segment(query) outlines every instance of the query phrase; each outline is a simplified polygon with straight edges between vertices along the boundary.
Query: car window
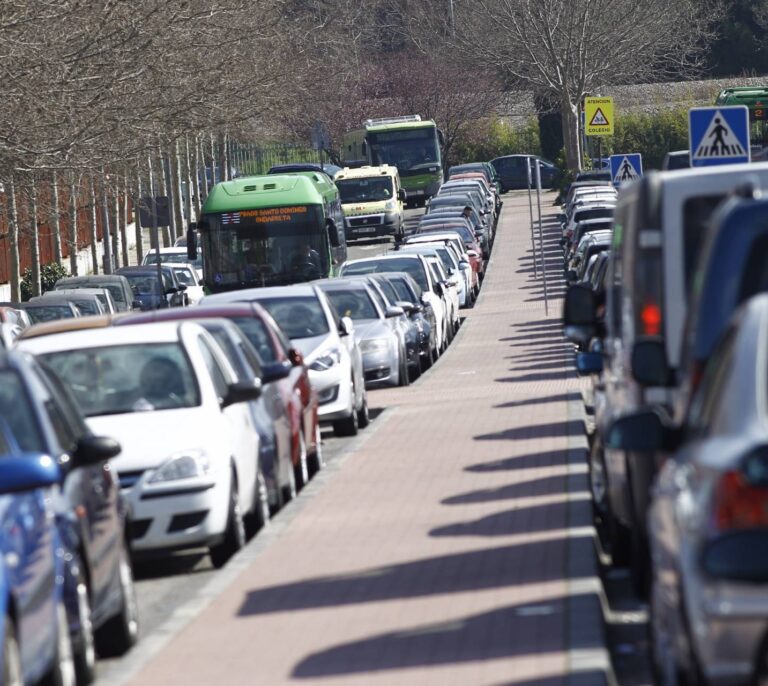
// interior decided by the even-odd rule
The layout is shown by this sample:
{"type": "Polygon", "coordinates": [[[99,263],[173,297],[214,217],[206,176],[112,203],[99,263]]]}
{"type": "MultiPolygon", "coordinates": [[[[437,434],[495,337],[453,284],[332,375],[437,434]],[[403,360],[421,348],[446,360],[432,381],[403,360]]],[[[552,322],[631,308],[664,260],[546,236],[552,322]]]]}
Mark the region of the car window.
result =
{"type": "Polygon", "coordinates": [[[370,260],[348,263],[342,267],[342,275],[355,275],[388,272],[405,272],[412,276],[423,290],[428,290],[429,287],[425,271],[419,259],[400,258],[375,261],[377,260],[370,260]]]}
{"type": "Polygon", "coordinates": [[[2,370],[0,374],[0,415],[6,423],[11,433],[22,450],[28,452],[47,452],[44,438],[27,391],[18,373],[13,370],[2,370]]]}
{"type": "Polygon", "coordinates": [[[296,296],[292,297],[274,297],[259,299],[259,303],[270,313],[280,327],[290,339],[314,337],[329,333],[329,326],[327,317],[318,298],[314,296],[296,296]]]}
{"type": "Polygon", "coordinates": [[[382,312],[386,312],[388,306],[384,299],[378,290],[373,285],[370,290],[372,296],[379,308],[382,312]]]}
{"type": "Polygon", "coordinates": [[[232,319],[243,332],[246,337],[258,354],[263,363],[271,363],[277,360],[278,356],[273,343],[266,326],[261,320],[254,317],[236,317],[232,319]]]}
{"type": "Polygon", "coordinates": [[[347,316],[354,320],[363,320],[378,319],[380,316],[368,291],[363,289],[338,290],[334,289],[326,291],[326,295],[340,317],[347,316]]]}
{"type": "Polygon", "coordinates": [[[148,411],[186,408],[200,405],[200,397],[195,374],[183,348],[179,343],[148,343],[130,344],[62,351],[43,354],[42,358],[70,389],[80,408],[87,417],[148,411]]]}
{"type": "Polygon", "coordinates": [[[711,433],[721,403],[724,397],[724,386],[730,372],[736,336],[736,330],[732,328],[725,333],[705,367],[701,383],[693,397],[690,404],[687,421],[687,429],[695,436],[705,436],[711,433]]]}
{"type": "Polygon", "coordinates": [[[74,450],[79,439],[89,432],[80,414],[76,409],[76,401],[61,380],[42,363],[36,372],[41,382],[46,388],[49,394],[49,398],[45,404],[45,408],[55,432],[61,449],[65,452],[70,452],[74,450]]]}
{"type": "Polygon", "coordinates": [[[414,303],[418,302],[417,296],[411,292],[406,283],[403,279],[393,279],[392,284],[397,293],[399,301],[402,301],[414,303]]]}
{"type": "Polygon", "coordinates": [[[198,344],[206,366],[213,382],[216,394],[221,399],[226,398],[228,391],[228,383],[224,372],[209,345],[203,338],[198,338],[198,344]]]}
{"type": "Polygon", "coordinates": [[[716,208],[725,196],[721,195],[691,197],[683,204],[683,232],[684,266],[686,296],[690,295],[691,291],[693,276],[698,265],[698,260],[704,243],[707,236],[711,218],[716,208]]]}
{"type": "Polygon", "coordinates": [[[239,349],[226,331],[218,326],[210,328],[203,323],[204,328],[206,328],[220,347],[235,371],[239,381],[251,380],[255,377],[255,372],[239,354],[239,349]]]}
{"type": "Polygon", "coordinates": [[[377,282],[378,285],[390,303],[394,304],[398,299],[397,293],[391,284],[387,279],[378,279],[377,282]]]}
{"type": "Polygon", "coordinates": [[[180,283],[189,286],[196,286],[197,284],[196,280],[192,272],[192,268],[186,267],[173,269],[180,283]]]}

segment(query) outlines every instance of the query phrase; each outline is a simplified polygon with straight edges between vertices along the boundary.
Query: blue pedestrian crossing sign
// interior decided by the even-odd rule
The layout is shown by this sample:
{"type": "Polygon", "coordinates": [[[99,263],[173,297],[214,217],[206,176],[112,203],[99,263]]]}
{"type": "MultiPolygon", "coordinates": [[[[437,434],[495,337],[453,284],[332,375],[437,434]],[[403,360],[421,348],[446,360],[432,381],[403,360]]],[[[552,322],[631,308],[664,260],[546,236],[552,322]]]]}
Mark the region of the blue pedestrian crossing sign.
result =
{"type": "Polygon", "coordinates": [[[612,155],[610,158],[611,172],[611,176],[614,186],[618,187],[625,183],[641,178],[643,174],[642,161],[642,156],[637,152],[632,154],[626,154],[612,155]]]}
{"type": "Polygon", "coordinates": [[[727,107],[694,108],[689,111],[689,135],[691,167],[699,167],[750,162],[750,135],[749,112],[747,106],[731,106],[727,107]]]}

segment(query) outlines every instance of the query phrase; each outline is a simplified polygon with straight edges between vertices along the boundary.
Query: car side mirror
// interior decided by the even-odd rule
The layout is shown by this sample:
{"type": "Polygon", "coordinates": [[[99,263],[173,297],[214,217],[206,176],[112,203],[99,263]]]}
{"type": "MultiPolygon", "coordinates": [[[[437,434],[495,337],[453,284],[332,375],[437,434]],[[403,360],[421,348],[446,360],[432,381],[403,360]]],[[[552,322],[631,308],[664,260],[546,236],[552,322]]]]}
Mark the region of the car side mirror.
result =
{"type": "Polygon", "coordinates": [[[578,280],[578,275],[577,271],[573,269],[569,269],[566,273],[566,281],[570,283],[576,283],[578,280]]]}
{"type": "Polygon", "coordinates": [[[137,300],[133,300],[132,303],[132,308],[135,310],[139,310],[141,309],[141,305],[140,301],[137,300]]]}
{"type": "Polygon", "coordinates": [[[659,337],[644,337],[637,340],[633,346],[631,356],[631,369],[633,377],[639,384],[652,387],[669,387],[672,383],[672,374],[667,359],[665,346],[663,340],[659,337]]]}
{"type": "Polygon", "coordinates": [[[222,409],[234,404],[255,401],[261,396],[262,388],[261,380],[257,379],[251,382],[238,382],[229,385],[226,397],[222,400],[221,405],[222,409]]]}
{"type": "Polygon", "coordinates": [[[670,425],[668,418],[657,408],[646,408],[619,418],[610,425],[606,437],[606,445],[609,449],[645,453],[661,451],[670,451],[676,449],[680,443],[681,432],[670,425]]]}
{"type": "Polygon", "coordinates": [[[440,296],[441,298],[444,294],[444,290],[442,284],[438,282],[435,282],[433,289],[436,295],[440,296]]]}
{"type": "Polygon", "coordinates": [[[467,253],[468,257],[473,257],[477,258],[479,255],[476,250],[470,249],[466,251],[468,252],[467,253]]]}
{"type": "Polygon", "coordinates": [[[407,301],[398,301],[394,304],[398,307],[403,308],[404,312],[410,315],[415,311],[417,307],[420,308],[420,306],[407,301]]]}
{"type": "Polygon", "coordinates": [[[406,202],[407,200],[407,194],[406,190],[401,188],[398,192],[398,199],[402,202],[406,202]]]}
{"type": "Polygon", "coordinates": [[[603,370],[604,365],[603,360],[603,355],[598,352],[581,352],[576,355],[576,362],[577,372],[580,376],[599,375],[603,370]]]}
{"type": "Polygon", "coordinates": [[[81,438],[71,456],[71,464],[72,468],[82,467],[96,464],[115,457],[121,453],[121,444],[110,437],[94,436],[89,435],[81,438]]]}
{"type": "Polygon", "coordinates": [[[187,256],[189,260],[194,261],[197,259],[197,233],[196,235],[197,224],[193,222],[188,225],[187,234],[187,256]]]}
{"type": "Polygon", "coordinates": [[[60,467],[54,459],[45,455],[33,458],[27,455],[22,456],[5,456],[0,462],[0,494],[16,493],[53,486],[61,482],[62,475],[60,467]]]}
{"type": "Polygon", "coordinates": [[[352,335],[354,331],[354,325],[351,318],[347,316],[341,318],[339,325],[339,335],[343,337],[346,336],[352,335]]]}
{"type": "Polygon", "coordinates": [[[385,318],[394,318],[405,314],[405,310],[401,307],[397,306],[387,306],[385,313],[385,318]]]}
{"type": "Polygon", "coordinates": [[[465,270],[470,266],[468,261],[462,260],[459,263],[459,267],[461,270],[465,270]]]}
{"type": "Polygon", "coordinates": [[[164,291],[165,295],[173,295],[179,292],[179,289],[175,287],[172,287],[168,288],[164,291]]]}
{"type": "Polygon", "coordinates": [[[180,283],[177,290],[182,292],[187,290],[188,286],[186,284],[180,283]]]}
{"type": "Polygon", "coordinates": [[[302,353],[295,348],[291,348],[288,353],[288,357],[290,361],[293,366],[303,366],[304,360],[302,353]]]}
{"type": "Polygon", "coordinates": [[[285,378],[289,376],[292,365],[287,364],[280,362],[276,362],[263,365],[262,366],[261,384],[266,384],[274,382],[285,378]]]}

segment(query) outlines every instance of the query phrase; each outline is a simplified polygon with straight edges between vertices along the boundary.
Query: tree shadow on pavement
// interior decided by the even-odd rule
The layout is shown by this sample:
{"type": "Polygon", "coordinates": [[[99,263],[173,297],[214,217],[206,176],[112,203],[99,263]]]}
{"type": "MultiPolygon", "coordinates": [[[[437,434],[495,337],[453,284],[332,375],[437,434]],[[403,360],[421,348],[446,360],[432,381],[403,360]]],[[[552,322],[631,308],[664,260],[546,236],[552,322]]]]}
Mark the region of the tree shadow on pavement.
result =
{"type": "Polygon", "coordinates": [[[534,405],[564,402],[575,400],[582,400],[581,394],[577,392],[546,396],[537,396],[521,400],[511,401],[497,405],[493,405],[494,409],[499,409],[516,408],[534,405]]]}
{"type": "Polygon", "coordinates": [[[572,368],[560,372],[536,373],[523,374],[518,376],[499,378],[495,379],[496,382],[503,383],[517,383],[522,382],[545,381],[565,380],[575,378],[576,374],[575,370],[572,368]]]}
{"type": "Polygon", "coordinates": [[[369,568],[335,576],[319,577],[253,590],[248,593],[238,611],[238,616],[246,616],[315,608],[321,608],[505,587],[537,582],[555,581],[563,578],[564,566],[550,564],[542,565],[540,561],[564,554],[570,537],[558,537],[551,539],[461,552],[380,567],[369,568]]]}
{"type": "Polygon", "coordinates": [[[554,422],[545,424],[521,426],[497,432],[475,436],[473,440],[522,440],[563,437],[578,435],[582,435],[587,430],[583,421],[575,420],[570,421],[554,422]]]}
{"type": "Polygon", "coordinates": [[[488,537],[505,536],[557,530],[568,528],[568,519],[569,503],[565,501],[525,507],[521,507],[485,516],[473,521],[460,522],[435,528],[430,531],[430,536],[437,537],[476,536],[488,537]]]}
{"type": "MultiPolygon", "coordinates": [[[[291,676],[298,678],[316,678],[325,676],[359,674],[388,670],[492,660],[518,656],[535,656],[540,659],[563,659],[559,654],[565,648],[562,627],[565,620],[567,600],[561,596],[545,603],[507,606],[445,622],[415,626],[332,647],[306,657],[295,666],[291,676]]],[[[531,686],[545,686],[547,681],[531,681],[531,686]]]]}
{"type": "Polygon", "coordinates": [[[527,366],[510,368],[510,372],[528,372],[558,369],[567,369],[568,372],[572,371],[572,360],[565,356],[563,359],[554,359],[542,362],[538,364],[534,364],[527,366]]]}
{"type": "Polygon", "coordinates": [[[444,499],[440,504],[447,505],[460,505],[485,503],[525,497],[561,494],[568,491],[568,480],[566,475],[556,475],[506,485],[497,488],[477,490],[444,499]]]}

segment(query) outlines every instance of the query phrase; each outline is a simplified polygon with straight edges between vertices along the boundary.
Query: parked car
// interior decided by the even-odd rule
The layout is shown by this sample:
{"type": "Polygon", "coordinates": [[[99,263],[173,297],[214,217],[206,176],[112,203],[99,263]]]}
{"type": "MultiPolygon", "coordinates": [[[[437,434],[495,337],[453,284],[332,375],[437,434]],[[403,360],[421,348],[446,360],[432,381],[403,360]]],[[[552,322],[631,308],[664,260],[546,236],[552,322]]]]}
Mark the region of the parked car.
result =
{"type": "Polygon", "coordinates": [[[0,356],[0,415],[22,450],[27,453],[48,455],[59,464],[61,471],[61,498],[56,499],[55,506],[61,538],[76,569],[75,578],[68,580],[65,599],[68,607],[75,660],[80,681],[85,684],[95,677],[95,647],[103,655],[122,655],[138,641],[138,615],[132,576],[129,545],[125,523],[126,513],[115,474],[108,461],[120,453],[120,445],[111,439],[94,436],[87,427],[75,400],[58,377],[27,354],[14,351],[0,356]]]}
{"type": "Polygon", "coordinates": [[[672,170],[686,169],[690,168],[690,150],[682,150],[667,153],[662,163],[662,171],[672,170]]]}
{"type": "MultiPolygon", "coordinates": [[[[202,252],[198,248],[198,257],[194,261],[190,261],[186,248],[186,241],[182,244],[178,244],[173,247],[164,247],[159,250],[162,265],[181,264],[190,264],[195,268],[199,280],[203,278],[203,271],[202,252]]],[[[145,255],[142,262],[142,266],[153,266],[157,264],[156,254],[154,249],[150,249],[145,255]]]]}
{"type": "Polygon", "coordinates": [[[535,186],[535,175],[534,164],[537,160],[541,165],[541,178],[542,188],[555,188],[560,176],[559,171],[553,163],[539,157],[528,155],[509,155],[492,159],[491,163],[498,173],[502,192],[514,189],[528,189],[528,166],[530,161],[532,176],[532,185],[535,186]]]}
{"type": "Polygon", "coordinates": [[[380,300],[376,296],[370,283],[365,279],[357,277],[331,279],[315,282],[322,289],[337,314],[340,318],[349,317],[354,323],[355,337],[361,350],[365,385],[369,388],[384,385],[408,385],[407,361],[404,341],[402,335],[394,325],[390,323],[389,318],[398,316],[395,308],[384,309],[380,300]]]}
{"type": "Polygon", "coordinates": [[[117,274],[99,275],[67,277],[57,280],[53,290],[91,288],[105,288],[110,292],[118,311],[128,311],[139,308],[129,282],[125,277],[117,274]]]}
{"type": "Polygon", "coordinates": [[[0,433],[0,572],[0,635],[2,639],[2,683],[8,686],[46,681],[64,686],[75,686],[75,673],[65,600],[64,583],[68,570],[65,564],[65,550],[54,519],[52,491],[57,488],[61,477],[59,466],[50,456],[38,454],[23,454],[4,428],[0,433]],[[27,599],[26,603],[14,604],[13,599],[27,599]]]}
{"type": "MultiPolygon", "coordinates": [[[[238,374],[243,375],[245,366],[250,366],[262,384],[262,393],[256,402],[256,414],[254,420],[260,439],[260,460],[271,507],[276,510],[295,497],[298,489],[305,484],[310,471],[317,471],[323,464],[319,425],[317,419],[317,396],[311,392],[308,373],[296,350],[292,351],[271,316],[257,303],[205,304],[196,307],[138,313],[116,321],[115,325],[132,325],[164,321],[194,320],[205,326],[208,320],[227,320],[237,326],[258,358],[253,360],[246,346],[242,345],[239,356],[248,359],[236,362],[240,367],[238,374]],[[272,426],[263,426],[267,416],[272,426]]],[[[229,331],[228,338],[237,337],[229,331]]]]}
{"type": "Polygon", "coordinates": [[[67,299],[50,297],[36,302],[27,302],[23,303],[23,307],[33,324],[52,321],[62,319],[68,319],[81,317],[82,313],[76,305],[67,299]]]}
{"type": "Polygon", "coordinates": [[[471,267],[467,261],[462,267],[461,261],[452,248],[442,243],[420,243],[416,242],[400,246],[400,252],[416,252],[433,255],[440,259],[443,267],[450,277],[456,277],[460,307],[467,308],[474,306],[475,299],[471,284],[471,267]]]}
{"type": "Polygon", "coordinates": [[[765,639],[768,622],[768,514],[768,426],[766,412],[768,396],[768,360],[763,346],[768,334],[768,295],[762,294],[749,301],[730,324],[706,364],[700,386],[694,394],[681,426],[672,425],[663,411],[656,408],[641,409],[617,420],[607,432],[607,443],[613,449],[645,455],[649,461],[654,453],[675,453],[662,466],[652,490],[647,529],[652,559],[651,618],[652,654],[658,674],[685,678],[688,684],[763,684],[768,678],[765,639]]]}
{"type": "Polygon", "coordinates": [[[114,436],[122,445],[122,453],[112,461],[131,515],[130,528],[134,552],[167,554],[179,548],[208,547],[212,563],[220,568],[245,542],[244,516],[261,508],[256,476],[259,454],[258,438],[245,403],[257,399],[262,391],[259,383],[241,383],[210,334],[193,322],[174,322],[87,330],[32,338],[23,347],[43,359],[72,390],[93,431],[114,436]]]}
{"type": "Polygon", "coordinates": [[[443,287],[435,280],[425,259],[420,255],[407,255],[393,254],[384,256],[348,261],[342,265],[339,276],[349,276],[365,274],[392,272],[405,272],[411,275],[418,284],[422,290],[422,300],[431,306],[435,314],[437,331],[436,336],[438,344],[438,348],[441,352],[447,348],[448,342],[448,308],[443,287]]]}
{"type": "Polygon", "coordinates": [[[310,381],[318,397],[318,415],[321,422],[332,424],[336,434],[341,436],[356,435],[361,421],[367,425],[368,415],[361,351],[354,341],[353,326],[350,320],[340,320],[322,292],[315,285],[302,285],[241,290],[207,296],[203,302],[213,304],[229,302],[256,302],[269,312],[295,348],[300,351],[309,370],[310,381]]]}
{"type": "Polygon", "coordinates": [[[473,305],[478,295],[480,282],[479,273],[483,268],[482,260],[479,253],[467,248],[459,233],[434,231],[436,225],[428,225],[429,232],[417,233],[407,238],[403,246],[408,245],[438,244],[442,243],[450,247],[459,258],[462,269],[466,274],[473,298],[473,305]]]}
{"type": "MultiPolygon", "coordinates": [[[[95,296],[100,302],[103,313],[112,314],[118,311],[117,306],[109,290],[105,288],[76,288],[69,289],[62,288],[45,292],[43,296],[49,296],[59,295],[71,300],[77,304],[78,300],[72,296],[82,295],[95,296]]],[[[100,314],[101,312],[89,312],[86,314],[100,314]]]]}
{"type": "Polygon", "coordinates": [[[53,300],[60,301],[64,300],[73,303],[83,316],[104,314],[106,311],[97,295],[83,294],[77,290],[65,291],[61,290],[59,291],[49,291],[40,296],[30,298],[29,303],[39,303],[50,304],[53,300]]]}
{"type": "Polygon", "coordinates": [[[125,277],[129,282],[134,293],[134,297],[142,310],[148,310],[169,307],[180,307],[188,305],[186,294],[186,286],[179,281],[175,271],[172,267],[161,265],[160,269],[162,281],[162,289],[159,280],[156,266],[144,266],[122,267],[116,273],[125,277]]]}
{"type": "Polygon", "coordinates": [[[630,565],[636,589],[642,594],[647,588],[649,568],[647,545],[646,515],[651,483],[664,457],[603,448],[606,430],[615,419],[650,403],[669,408],[675,406],[677,390],[647,378],[635,357],[643,354],[649,337],[662,345],[671,374],[678,374],[683,333],[696,265],[710,228],[713,211],[728,194],[747,180],[761,187],[768,186],[768,164],[760,163],[647,174],[642,180],[622,188],[615,214],[615,223],[623,229],[614,233],[605,303],[598,301],[589,284],[575,284],[566,294],[564,321],[575,340],[589,340],[595,335],[603,339],[605,402],[594,409],[597,429],[590,460],[594,499],[606,522],[607,537],[616,563],[630,565]],[[598,329],[600,308],[605,308],[605,332],[598,329]]]}
{"type": "Polygon", "coordinates": [[[205,295],[204,288],[196,270],[193,265],[181,263],[169,263],[168,266],[174,271],[179,282],[186,287],[185,294],[189,305],[195,305],[199,303],[205,295]]]}

